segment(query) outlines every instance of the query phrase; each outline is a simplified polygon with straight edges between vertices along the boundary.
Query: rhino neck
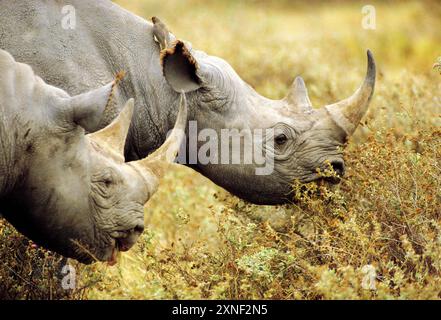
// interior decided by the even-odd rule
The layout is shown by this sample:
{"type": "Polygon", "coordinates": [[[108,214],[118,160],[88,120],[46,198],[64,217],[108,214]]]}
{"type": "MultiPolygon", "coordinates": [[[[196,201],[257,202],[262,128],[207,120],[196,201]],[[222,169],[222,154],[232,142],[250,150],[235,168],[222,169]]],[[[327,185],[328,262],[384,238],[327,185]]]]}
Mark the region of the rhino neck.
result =
{"type": "MultiPolygon", "coordinates": [[[[124,99],[135,97],[135,111],[126,141],[125,152],[126,160],[130,161],[135,160],[142,159],[162,145],[166,138],[169,131],[173,129],[177,117],[179,106],[179,95],[170,88],[163,77],[162,72],[159,67],[159,56],[157,59],[153,58],[149,70],[141,74],[137,73],[134,78],[124,82],[122,89],[124,92],[124,99]]],[[[193,108],[189,104],[189,120],[191,117],[193,108]]],[[[152,52],[153,57],[158,53],[152,52]]]]}

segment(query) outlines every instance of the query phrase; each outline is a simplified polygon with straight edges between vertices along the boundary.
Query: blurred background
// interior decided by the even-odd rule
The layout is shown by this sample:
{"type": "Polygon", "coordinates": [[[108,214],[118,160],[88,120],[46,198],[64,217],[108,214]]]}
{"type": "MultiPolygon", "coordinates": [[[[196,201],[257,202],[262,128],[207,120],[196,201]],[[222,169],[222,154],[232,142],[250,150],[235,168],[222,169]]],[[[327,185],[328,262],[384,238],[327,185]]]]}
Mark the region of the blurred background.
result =
{"type": "Polygon", "coordinates": [[[229,62],[239,75],[261,94],[270,98],[283,98],[296,75],[301,75],[305,80],[313,106],[318,107],[340,100],[353,93],[362,81],[366,68],[366,49],[373,51],[378,70],[376,91],[367,116],[353,138],[347,151],[349,179],[341,185],[341,190],[324,201],[315,200],[302,207],[297,205],[276,207],[250,205],[230,195],[202,176],[183,166],[173,166],[158,191],[145,208],[147,229],[136,248],[122,255],[120,265],[110,268],[101,264],[79,268],[78,278],[82,285],[78,298],[144,298],[151,299],[174,298],[355,298],[440,297],[439,265],[428,270],[415,262],[410,272],[411,252],[439,263],[441,253],[428,245],[435,243],[440,247],[440,177],[441,74],[432,67],[441,54],[441,1],[284,1],[242,0],[116,0],[117,4],[146,19],[157,16],[163,20],[176,37],[191,42],[194,48],[222,58],[229,62]],[[374,294],[361,288],[357,270],[367,263],[375,264],[379,271],[379,291],[374,294]],[[422,181],[415,201],[416,181],[422,181]],[[404,228],[387,227],[391,221],[404,228]],[[370,24],[373,29],[363,28],[363,22],[370,24]],[[412,247],[413,242],[428,246],[412,247]],[[304,231],[296,228],[304,223],[304,231]],[[366,17],[375,14],[375,21],[366,17]]]}

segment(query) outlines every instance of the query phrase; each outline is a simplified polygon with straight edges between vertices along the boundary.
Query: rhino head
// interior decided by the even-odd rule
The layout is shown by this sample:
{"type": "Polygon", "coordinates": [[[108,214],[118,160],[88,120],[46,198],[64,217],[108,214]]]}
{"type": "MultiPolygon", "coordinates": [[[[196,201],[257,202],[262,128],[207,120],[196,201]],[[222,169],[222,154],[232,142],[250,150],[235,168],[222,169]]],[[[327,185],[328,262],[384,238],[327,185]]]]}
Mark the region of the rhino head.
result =
{"type": "Polygon", "coordinates": [[[9,161],[0,162],[1,172],[8,172],[0,182],[8,187],[0,190],[0,213],[21,232],[37,243],[68,257],[74,258],[84,263],[89,263],[97,260],[115,262],[117,250],[127,251],[134,243],[144,229],[143,206],[157,189],[159,179],[164,171],[164,164],[173,162],[184,134],[187,113],[185,97],[181,98],[179,115],[173,132],[156,152],[145,159],[126,163],[123,154],[124,144],[133,113],[133,99],[129,100],[117,118],[109,126],[91,134],[85,134],[85,129],[95,129],[114,87],[114,82],[92,91],[71,97],[64,91],[44,83],[42,79],[36,76],[28,65],[17,63],[7,52],[0,50],[0,109],[2,114],[0,128],[2,146],[2,152],[9,161]]]}
{"type": "MultiPolygon", "coordinates": [[[[161,60],[164,76],[171,87],[177,92],[184,91],[188,93],[191,116],[198,123],[198,132],[208,128],[220,131],[225,127],[240,130],[242,149],[230,147],[229,153],[239,153],[240,162],[235,164],[226,164],[219,161],[199,162],[190,165],[231,192],[251,202],[259,204],[277,204],[292,201],[290,196],[293,181],[308,182],[323,178],[317,171],[327,169],[330,164],[338,176],[342,176],[345,170],[342,149],[348,138],[355,130],[360,120],[366,112],[374,91],[375,77],[375,64],[372,54],[368,51],[368,62],[366,78],[360,88],[350,97],[342,101],[318,109],[312,108],[305,84],[301,77],[296,78],[288,95],[283,100],[271,100],[261,96],[250,86],[241,79],[227,62],[219,58],[191,49],[189,44],[177,40],[173,46],[161,53],[161,60]],[[266,174],[256,174],[256,163],[244,163],[244,151],[251,132],[257,129],[264,130],[271,129],[272,135],[264,137],[263,151],[272,155],[274,169],[266,174]]],[[[337,182],[339,177],[333,177],[329,182],[337,182]]],[[[199,141],[199,152],[202,145],[199,141]]]]}

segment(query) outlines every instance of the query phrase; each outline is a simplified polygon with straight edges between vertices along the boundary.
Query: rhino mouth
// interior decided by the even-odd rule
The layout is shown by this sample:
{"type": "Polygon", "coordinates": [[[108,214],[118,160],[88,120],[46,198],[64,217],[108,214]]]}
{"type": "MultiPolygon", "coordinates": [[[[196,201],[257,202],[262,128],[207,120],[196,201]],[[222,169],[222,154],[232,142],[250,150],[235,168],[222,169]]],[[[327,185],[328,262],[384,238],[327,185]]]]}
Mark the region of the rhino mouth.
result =
{"type": "Polygon", "coordinates": [[[326,177],[321,176],[317,176],[306,179],[302,181],[297,180],[297,184],[294,182],[293,188],[290,193],[291,197],[291,201],[294,201],[294,203],[303,202],[306,196],[308,198],[310,197],[314,198],[319,197],[326,196],[326,190],[335,190],[334,186],[338,185],[342,180],[342,178],[338,176],[326,177]]]}
{"type": "Polygon", "coordinates": [[[338,176],[333,176],[331,177],[321,177],[323,178],[319,179],[320,182],[320,180],[326,183],[331,185],[335,185],[339,184],[342,180],[342,177],[338,176]]]}
{"type": "Polygon", "coordinates": [[[111,266],[115,265],[118,261],[120,251],[121,252],[125,252],[131,249],[136,243],[144,229],[144,225],[137,225],[136,227],[123,231],[116,231],[109,234],[108,244],[104,247],[92,249],[77,240],[71,240],[74,246],[73,253],[68,256],[75,259],[84,264],[91,264],[95,262],[107,262],[111,266]]]}
{"type": "Polygon", "coordinates": [[[335,185],[340,183],[345,173],[345,166],[343,161],[335,160],[330,162],[328,166],[323,167],[321,170],[316,169],[316,172],[315,172],[307,178],[302,181],[304,183],[316,182],[320,185],[324,183],[331,185],[335,185]]]}
{"type": "Polygon", "coordinates": [[[130,230],[113,232],[111,235],[113,244],[109,258],[105,260],[111,266],[115,265],[118,262],[119,252],[125,252],[131,249],[136,243],[138,239],[144,230],[144,226],[140,224],[130,230]]]}
{"type": "Polygon", "coordinates": [[[301,183],[307,184],[312,183],[316,183],[319,185],[327,184],[332,185],[336,185],[342,182],[342,177],[341,175],[325,176],[318,174],[314,174],[314,175],[306,179],[301,180],[301,183]]]}

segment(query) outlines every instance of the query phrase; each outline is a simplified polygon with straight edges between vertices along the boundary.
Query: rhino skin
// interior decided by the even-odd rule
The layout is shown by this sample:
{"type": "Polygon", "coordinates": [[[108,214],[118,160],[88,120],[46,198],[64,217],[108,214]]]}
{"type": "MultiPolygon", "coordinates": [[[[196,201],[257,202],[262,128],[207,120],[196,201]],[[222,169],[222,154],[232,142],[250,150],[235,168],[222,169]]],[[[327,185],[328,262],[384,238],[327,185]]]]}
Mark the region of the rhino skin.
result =
{"type": "MultiPolygon", "coordinates": [[[[49,83],[57,86],[74,95],[110,80],[117,70],[125,70],[128,78],[121,86],[120,94],[116,99],[120,102],[134,96],[136,102],[134,114],[125,146],[125,156],[127,160],[141,159],[157,149],[165,139],[176,118],[180,91],[187,92],[189,110],[187,119],[197,121],[199,131],[209,128],[219,131],[224,128],[238,129],[240,133],[247,129],[253,130],[273,128],[276,133],[273,150],[266,150],[274,153],[274,171],[267,175],[256,175],[257,164],[229,164],[199,163],[188,165],[238,197],[257,204],[279,204],[291,201],[292,181],[306,182],[321,179],[317,171],[331,165],[340,177],[345,173],[342,149],[366,112],[374,90],[376,71],[372,54],[368,50],[368,65],[366,77],[362,85],[351,97],[336,103],[317,109],[312,108],[305,84],[301,76],[296,78],[286,98],[279,100],[270,100],[260,95],[240,78],[226,61],[194,49],[187,42],[177,41],[161,55],[159,46],[154,40],[152,24],[107,0],[88,1],[74,0],[68,3],[75,8],[76,26],[74,30],[64,30],[61,26],[63,1],[21,1],[3,0],[0,15],[0,47],[12,52],[20,61],[30,64],[49,83]]],[[[230,153],[244,151],[233,149],[230,145],[230,153]]],[[[250,138],[243,134],[245,140],[250,138]]]]}
{"type": "Polygon", "coordinates": [[[4,50],[0,51],[0,212],[19,231],[42,246],[85,263],[100,261],[116,262],[116,252],[129,250],[144,229],[144,205],[156,190],[164,165],[173,161],[183,138],[187,116],[185,98],[181,100],[180,114],[175,129],[162,147],[158,149],[153,157],[131,162],[124,162],[123,149],[135,105],[132,99],[128,100],[119,116],[108,126],[89,135],[85,135],[85,128],[92,131],[100,121],[105,108],[115,86],[113,82],[83,94],[71,96],[62,90],[47,84],[33,72],[30,66],[16,62],[12,56],[4,50]]]}

